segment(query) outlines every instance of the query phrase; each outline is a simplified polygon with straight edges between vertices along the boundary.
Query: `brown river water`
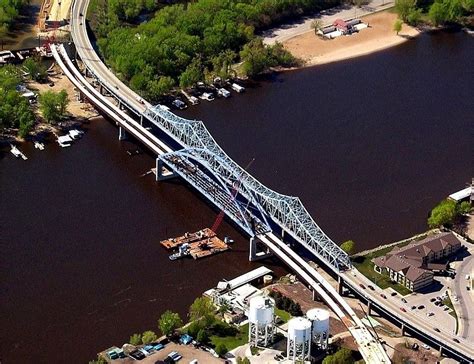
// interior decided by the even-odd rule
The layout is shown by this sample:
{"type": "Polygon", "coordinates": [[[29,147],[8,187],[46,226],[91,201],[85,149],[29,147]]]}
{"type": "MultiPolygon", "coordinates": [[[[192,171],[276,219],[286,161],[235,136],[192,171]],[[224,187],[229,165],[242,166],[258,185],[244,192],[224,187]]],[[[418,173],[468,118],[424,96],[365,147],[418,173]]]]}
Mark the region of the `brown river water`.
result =
{"type": "MultiPolygon", "coordinates": [[[[21,147],[29,158],[26,162],[14,159],[6,146],[0,150],[0,245],[1,249],[0,314],[1,319],[0,356],[2,363],[84,363],[95,357],[96,353],[112,345],[122,345],[133,333],[156,328],[159,315],[166,309],[178,311],[183,317],[194,298],[223,278],[232,278],[259,265],[247,262],[248,240],[225,221],[218,234],[232,236],[236,241],[233,251],[199,261],[187,260],[171,262],[159,243],[161,239],[212,225],[218,212],[180,181],[156,183],[152,176],[139,177],[154,165],[154,158],[147,154],[129,157],[125,150],[135,147],[131,141],[118,142],[116,127],[101,118],[86,125],[84,138],[65,150],[50,142],[42,153],[29,144],[21,147]]],[[[360,250],[405,237],[424,230],[429,209],[450,193],[463,187],[474,174],[474,105],[472,100],[474,39],[462,33],[440,34],[422,36],[401,46],[373,55],[329,65],[276,75],[247,90],[245,94],[192,108],[182,114],[204,120],[216,139],[241,166],[256,158],[249,171],[264,183],[280,192],[299,196],[324,231],[337,242],[350,238],[355,240],[360,250]]],[[[277,262],[269,261],[268,265],[279,273],[285,272],[277,262]]]]}

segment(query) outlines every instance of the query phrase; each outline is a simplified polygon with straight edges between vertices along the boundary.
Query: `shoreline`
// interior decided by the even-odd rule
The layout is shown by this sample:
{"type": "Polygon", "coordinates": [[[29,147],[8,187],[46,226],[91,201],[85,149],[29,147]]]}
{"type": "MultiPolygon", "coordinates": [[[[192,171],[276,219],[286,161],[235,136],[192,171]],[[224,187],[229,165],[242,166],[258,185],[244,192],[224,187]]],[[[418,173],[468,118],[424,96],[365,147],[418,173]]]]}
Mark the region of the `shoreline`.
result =
{"type": "Polygon", "coordinates": [[[364,56],[388,49],[402,44],[419,36],[423,32],[404,23],[401,32],[397,35],[392,28],[397,15],[384,10],[379,12],[360,17],[365,20],[371,26],[351,36],[343,36],[329,40],[322,39],[314,34],[313,30],[307,31],[291,38],[283,42],[284,47],[295,56],[303,60],[304,64],[299,67],[287,69],[289,70],[300,69],[337,62],[364,56]]]}

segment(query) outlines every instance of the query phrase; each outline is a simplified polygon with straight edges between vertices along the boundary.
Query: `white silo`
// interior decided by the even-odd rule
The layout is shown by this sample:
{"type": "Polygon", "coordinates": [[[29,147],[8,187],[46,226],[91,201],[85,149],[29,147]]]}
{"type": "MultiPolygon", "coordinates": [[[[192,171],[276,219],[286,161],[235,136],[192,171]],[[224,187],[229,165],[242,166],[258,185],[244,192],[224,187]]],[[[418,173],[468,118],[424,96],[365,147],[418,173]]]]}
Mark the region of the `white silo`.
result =
{"type": "Polygon", "coordinates": [[[312,329],[311,322],[307,319],[303,317],[296,317],[291,319],[288,323],[287,357],[292,363],[310,360],[310,356],[311,340],[312,335],[311,333],[312,329]]]}
{"type": "Polygon", "coordinates": [[[329,318],[330,316],[329,311],[322,309],[318,308],[314,308],[307,311],[306,316],[311,322],[312,326],[312,340],[318,347],[326,350],[329,336],[329,318]]]}
{"type": "Polygon", "coordinates": [[[248,314],[249,322],[249,344],[252,346],[267,346],[273,341],[274,327],[274,309],[275,303],[272,298],[268,297],[257,296],[250,299],[249,316],[248,314]]]}

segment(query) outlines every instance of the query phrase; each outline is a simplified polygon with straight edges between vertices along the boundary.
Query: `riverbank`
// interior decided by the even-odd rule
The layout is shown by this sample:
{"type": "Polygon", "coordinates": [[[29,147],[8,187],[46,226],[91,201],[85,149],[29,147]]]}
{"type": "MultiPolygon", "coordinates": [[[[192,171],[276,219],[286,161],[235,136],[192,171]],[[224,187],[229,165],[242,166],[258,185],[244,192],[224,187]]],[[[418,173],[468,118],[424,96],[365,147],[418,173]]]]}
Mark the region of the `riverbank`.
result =
{"type": "Polygon", "coordinates": [[[57,65],[55,65],[52,73],[48,75],[48,81],[44,83],[40,83],[29,80],[23,82],[26,88],[39,95],[44,92],[49,91],[59,92],[64,89],[68,95],[69,103],[67,107],[68,118],[55,125],[47,123],[42,119],[38,104],[31,105],[36,117],[36,124],[27,137],[24,139],[17,136],[17,129],[8,129],[0,134],[0,141],[14,142],[23,142],[30,137],[35,137],[48,133],[55,134],[60,133],[63,128],[65,129],[77,126],[90,119],[99,116],[98,112],[94,109],[92,105],[87,102],[78,100],[78,94],[74,87],[69,80],[61,71],[57,65]]]}
{"type": "Polygon", "coordinates": [[[313,30],[294,37],[288,40],[283,43],[284,47],[288,50],[295,56],[301,59],[305,62],[305,66],[311,66],[339,61],[369,54],[389,48],[403,43],[421,34],[416,28],[404,24],[401,32],[397,35],[392,28],[397,18],[397,14],[385,11],[374,14],[368,15],[362,18],[364,22],[369,24],[369,27],[351,36],[343,36],[330,40],[323,39],[315,35],[313,30]]]}

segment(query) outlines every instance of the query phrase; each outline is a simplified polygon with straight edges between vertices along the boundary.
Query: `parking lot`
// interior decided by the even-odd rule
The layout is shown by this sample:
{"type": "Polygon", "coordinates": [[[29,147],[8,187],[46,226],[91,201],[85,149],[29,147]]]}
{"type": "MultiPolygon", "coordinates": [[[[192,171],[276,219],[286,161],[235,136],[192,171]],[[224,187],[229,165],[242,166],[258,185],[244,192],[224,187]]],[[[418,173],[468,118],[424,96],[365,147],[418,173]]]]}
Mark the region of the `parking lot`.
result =
{"type": "MultiPolygon", "coordinates": [[[[195,359],[200,363],[207,364],[222,364],[225,360],[212,356],[209,352],[199,349],[198,349],[191,345],[184,345],[176,344],[171,342],[166,344],[165,348],[159,351],[154,353],[140,361],[138,361],[139,363],[148,364],[155,364],[156,362],[163,361],[168,355],[170,353],[174,351],[179,353],[182,357],[177,363],[187,364],[195,359]]],[[[125,359],[114,360],[110,363],[117,364],[130,364],[138,362],[129,357],[125,359]]]]}

